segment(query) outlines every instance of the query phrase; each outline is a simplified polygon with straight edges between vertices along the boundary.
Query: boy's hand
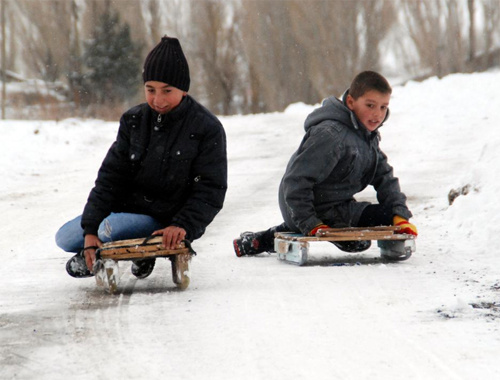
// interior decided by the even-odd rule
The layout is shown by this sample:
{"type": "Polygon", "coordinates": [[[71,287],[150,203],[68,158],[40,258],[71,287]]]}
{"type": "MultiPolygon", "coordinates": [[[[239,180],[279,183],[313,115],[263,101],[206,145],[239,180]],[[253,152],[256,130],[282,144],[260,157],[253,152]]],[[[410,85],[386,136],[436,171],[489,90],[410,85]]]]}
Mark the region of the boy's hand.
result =
{"type": "Polygon", "coordinates": [[[162,235],[162,243],[166,249],[176,249],[181,242],[185,239],[187,232],[183,228],[176,226],[169,226],[161,230],[153,231],[153,235],[162,235]]]}
{"type": "Polygon", "coordinates": [[[309,236],[315,236],[319,229],[329,228],[330,227],[324,224],[319,224],[308,233],[309,236]]]}
{"type": "Polygon", "coordinates": [[[84,240],[84,255],[87,267],[89,271],[93,273],[93,267],[95,263],[96,259],[96,249],[102,246],[102,243],[96,235],[86,234],[84,240]]]}
{"type": "Polygon", "coordinates": [[[412,235],[418,236],[418,232],[416,226],[412,224],[405,219],[397,215],[393,217],[393,225],[401,227],[401,228],[397,233],[411,234],[412,235]]]}

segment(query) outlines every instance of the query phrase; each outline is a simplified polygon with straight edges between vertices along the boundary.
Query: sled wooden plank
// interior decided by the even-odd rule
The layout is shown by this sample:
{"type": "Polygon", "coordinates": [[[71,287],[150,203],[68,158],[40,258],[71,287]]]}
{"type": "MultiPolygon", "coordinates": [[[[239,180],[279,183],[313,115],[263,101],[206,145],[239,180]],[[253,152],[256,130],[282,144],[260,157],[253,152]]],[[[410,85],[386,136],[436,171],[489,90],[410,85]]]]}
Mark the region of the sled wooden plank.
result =
{"type": "Polygon", "coordinates": [[[325,238],[334,238],[352,240],[375,240],[387,238],[391,238],[394,234],[392,232],[380,231],[362,231],[358,232],[343,232],[333,233],[333,232],[323,235],[316,235],[316,237],[325,238]]]}
{"type": "Polygon", "coordinates": [[[100,263],[96,277],[96,281],[97,285],[104,287],[112,294],[117,290],[119,278],[118,261],[123,260],[130,260],[147,258],[166,257],[170,258],[172,269],[172,277],[173,281],[179,289],[183,290],[187,288],[190,282],[190,276],[189,265],[193,252],[188,243],[181,242],[176,249],[165,249],[162,245],[162,237],[159,236],[149,239],[144,238],[115,241],[103,244],[99,251],[99,258],[98,262],[100,263]]]}
{"type": "Polygon", "coordinates": [[[167,250],[161,249],[154,251],[130,250],[131,251],[123,250],[101,250],[101,256],[103,259],[122,260],[140,259],[147,258],[163,257],[179,255],[190,255],[190,252],[188,248],[181,248],[173,250],[167,250]]]}
{"type": "Polygon", "coordinates": [[[162,236],[158,235],[150,239],[142,238],[131,239],[112,241],[113,242],[104,243],[102,248],[106,249],[110,248],[123,247],[129,247],[140,246],[144,247],[147,246],[162,245],[162,236]]]}
{"type": "Polygon", "coordinates": [[[287,232],[279,232],[275,234],[275,238],[277,238],[292,241],[306,241],[310,242],[315,241],[341,241],[364,240],[405,240],[414,239],[415,235],[405,234],[395,234],[390,231],[386,231],[382,230],[378,231],[372,231],[368,229],[360,229],[358,230],[351,230],[343,232],[331,232],[327,235],[305,236],[305,235],[287,232]]]}
{"type": "MultiPolygon", "coordinates": [[[[400,227],[386,226],[380,227],[367,228],[367,227],[336,228],[320,229],[315,236],[305,236],[301,234],[290,232],[280,232],[275,234],[274,246],[279,260],[301,266],[307,263],[310,242],[321,241],[329,242],[338,241],[371,240],[377,240],[382,253],[381,241],[403,241],[406,255],[396,260],[407,260],[415,250],[414,235],[408,234],[394,233],[400,230],[400,227]]],[[[383,249],[391,250],[387,247],[383,249]]]]}
{"type": "Polygon", "coordinates": [[[367,240],[402,240],[400,236],[394,237],[394,233],[400,230],[400,226],[379,226],[377,227],[359,227],[337,228],[329,228],[319,229],[315,236],[318,237],[329,237],[336,239],[329,241],[367,240]]]}
{"type": "Polygon", "coordinates": [[[175,249],[165,249],[162,245],[162,241],[161,236],[149,240],[145,245],[142,244],[145,239],[132,239],[112,242],[103,244],[99,251],[102,259],[125,260],[160,257],[164,257],[174,255],[190,254],[189,248],[182,243],[175,249]]]}
{"type": "Polygon", "coordinates": [[[390,231],[395,232],[400,230],[402,228],[399,226],[377,226],[375,227],[356,227],[334,228],[322,228],[317,231],[316,236],[325,236],[330,233],[356,232],[367,231],[390,231]]]}
{"type": "Polygon", "coordinates": [[[275,238],[291,241],[305,241],[309,242],[320,241],[342,241],[365,240],[411,240],[415,239],[414,235],[405,234],[383,235],[367,235],[369,234],[361,235],[352,235],[336,236],[324,237],[296,235],[297,236],[282,234],[284,233],[276,233],[275,238]]]}

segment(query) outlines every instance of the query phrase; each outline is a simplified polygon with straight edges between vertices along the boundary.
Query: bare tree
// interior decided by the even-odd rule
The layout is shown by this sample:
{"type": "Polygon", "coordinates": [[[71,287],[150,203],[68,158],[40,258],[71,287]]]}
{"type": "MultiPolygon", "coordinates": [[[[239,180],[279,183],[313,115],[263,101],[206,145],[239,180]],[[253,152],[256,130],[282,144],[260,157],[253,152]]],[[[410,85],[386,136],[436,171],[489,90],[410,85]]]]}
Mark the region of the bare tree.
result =
{"type": "Polygon", "coordinates": [[[407,0],[401,0],[406,17],[405,21],[408,26],[409,34],[416,48],[422,68],[430,70],[428,74],[435,75],[441,77],[450,73],[464,70],[467,55],[466,32],[462,25],[466,24],[466,11],[463,7],[464,3],[457,0],[423,0],[419,1],[407,0]]]}
{"type": "Polygon", "coordinates": [[[469,21],[469,53],[468,58],[470,62],[474,59],[476,52],[476,47],[475,24],[475,0],[468,0],[467,5],[468,5],[469,21]]]}
{"type": "Polygon", "coordinates": [[[48,85],[51,81],[66,81],[69,86],[68,99],[78,106],[89,92],[80,83],[88,70],[82,60],[84,44],[92,38],[96,22],[104,11],[112,9],[120,14],[120,18],[129,24],[132,40],[142,43],[144,55],[165,35],[178,36],[189,59],[193,86],[191,92],[217,113],[226,114],[282,110],[291,103],[301,101],[314,104],[329,95],[340,95],[357,72],[368,69],[384,72],[383,57],[388,51],[396,58],[398,70],[414,76],[445,75],[453,72],[482,70],[500,63],[500,3],[496,0],[221,0],[2,0],[9,4],[6,9],[5,66],[26,76],[44,79],[48,85]]]}
{"type": "Polygon", "coordinates": [[[466,2],[458,0],[401,0],[400,3],[405,15],[403,22],[416,49],[419,63],[421,76],[437,75],[439,77],[456,72],[485,70],[486,68],[491,67],[500,60],[500,49],[493,48],[500,42],[500,3],[496,0],[470,0],[466,2]],[[482,38],[477,38],[480,34],[482,38]]]}
{"type": "Polygon", "coordinates": [[[413,1],[411,0],[402,0],[403,9],[405,13],[406,17],[405,21],[409,31],[409,35],[415,46],[422,66],[429,67],[432,73],[435,73],[441,76],[443,72],[442,68],[441,51],[444,47],[441,33],[440,20],[442,12],[442,4],[441,0],[436,1],[432,0],[413,1]]]}
{"type": "MultiPolygon", "coordinates": [[[[301,10],[302,17],[297,17],[295,13],[292,21],[295,25],[295,34],[303,47],[307,61],[307,76],[312,82],[315,93],[310,93],[311,97],[306,97],[309,102],[317,102],[323,97],[333,94],[337,95],[346,89],[355,73],[364,68],[376,69],[373,64],[379,58],[367,57],[377,51],[378,42],[373,46],[368,46],[372,43],[365,36],[369,21],[364,19],[363,9],[365,5],[363,0],[353,0],[348,2],[344,1],[315,1],[297,2],[301,10]]],[[[373,3],[378,3],[378,0],[374,0],[373,3]]],[[[382,35],[377,37],[382,40],[382,35]]]]}
{"type": "Polygon", "coordinates": [[[21,32],[25,37],[24,44],[23,55],[34,75],[48,81],[53,81],[59,78],[65,68],[62,63],[67,61],[69,54],[69,41],[71,33],[71,26],[67,16],[71,14],[70,6],[71,2],[63,2],[55,0],[47,1],[38,1],[20,0],[15,3],[26,18],[24,22],[19,23],[18,27],[21,28],[21,32]],[[54,22],[56,17],[58,17],[58,21],[54,22]]]}
{"type": "Polygon", "coordinates": [[[193,71],[193,76],[198,78],[201,88],[194,88],[193,94],[198,93],[203,96],[207,105],[214,111],[221,114],[228,114],[235,111],[240,83],[239,72],[240,41],[237,27],[238,23],[238,13],[232,13],[232,8],[226,3],[219,1],[191,1],[192,10],[190,21],[191,25],[196,25],[189,35],[189,39],[199,49],[191,50],[191,54],[196,60],[194,67],[198,66],[202,71],[193,71]]]}
{"type": "Polygon", "coordinates": [[[6,61],[5,57],[6,53],[6,31],[5,24],[6,20],[5,13],[6,13],[5,9],[6,7],[5,0],[1,0],[0,6],[1,38],[1,78],[2,82],[1,99],[1,115],[2,119],[5,119],[6,111],[6,61]]]}
{"type": "Polygon", "coordinates": [[[469,24],[469,44],[468,67],[469,71],[484,70],[495,65],[500,64],[500,48],[498,45],[500,41],[500,2],[497,0],[468,0],[469,24]],[[482,30],[477,30],[477,24],[482,25],[482,30]],[[475,38],[479,33],[483,37],[480,39],[475,38]],[[480,23],[475,23],[477,18],[480,23]]]}
{"type": "Polygon", "coordinates": [[[83,99],[85,95],[82,87],[83,69],[82,41],[80,37],[79,23],[81,12],[77,3],[75,0],[71,0],[71,12],[68,17],[71,21],[70,46],[69,45],[70,53],[68,60],[68,66],[66,74],[69,90],[69,98],[78,109],[84,101],[83,99]]]}
{"type": "Polygon", "coordinates": [[[466,13],[463,1],[455,0],[448,0],[445,13],[446,19],[446,24],[445,43],[447,48],[446,51],[445,71],[444,75],[456,72],[463,72],[465,69],[465,62],[467,55],[467,36],[466,29],[461,25],[466,25],[467,18],[465,17],[466,13]]]}
{"type": "Polygon", "coordinates": [[[365,1],[361,0],[341,1],[341,0],[261,1],[242,0],[242,4],[245,14],[242,26],[248,71],[251,112],[281,109],[293,102],[302,101],[315,103],[328,95],[341,93],[349,84],[353,76],[362,69],[370,69],[374,70],[379,68],[379,47],[394,21],[391,2],[382,0],[365,1]]]}
{"type": "Polygon", "coordinates": [[[291,27],[291,14],[297,4],[296,0],[284,2],[264,1],[253,2],[243,0],[242,26],[243,44],[245,51],[245,57],[248,73],[248,80],[247,95],[250,102],[251,112],[262,112],[281,109],[299,98],[301,92],[301,88],[307,80],[304,52],[291,27]]]}
{"type": "Polygon", "coordinates": [[[396,12],[393,0],[373,0],[371,1],[363,1],[361,7],[362,41],[364,41],[362,48],[363,53],[361,59],[361,68],[379,71],[383,71],[383,67],[380,66],[381,44],[384,44],[387,36],[396,23],[396,12]]]}
{"type": "Polygon", "coordinates": [[[147,34],[147,40],[155,41],[159,41],[164,33],[162,33],[162,17],[160,5],[158,0],[147,0],[140,3],[143,5],[143,10],[142,12],[144,16],[145,26],[148,31],[147,34]]]}
{"type": "Polygon", "coordinates": [[[480,69],[484,69],[496,65],[500,65],[500,48],[499,44],[500,40],[500,5],[498,0],[482,0],[484,20],[484,29],[483,33],[484,37],[484,42],[483,51],[485,52],[483,61],[480,69]],[[495,50],[495,41],[497,45],[495,50]]]}

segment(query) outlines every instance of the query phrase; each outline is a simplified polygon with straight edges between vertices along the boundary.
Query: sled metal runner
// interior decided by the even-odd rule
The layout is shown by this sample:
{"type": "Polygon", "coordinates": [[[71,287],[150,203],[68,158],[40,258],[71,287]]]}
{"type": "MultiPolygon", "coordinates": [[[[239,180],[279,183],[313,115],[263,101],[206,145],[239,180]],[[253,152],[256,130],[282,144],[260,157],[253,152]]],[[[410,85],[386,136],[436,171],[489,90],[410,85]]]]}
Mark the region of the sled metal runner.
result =
{"type": "Polygon", "coordinates": [[[373,240],[377,241],[380,248],[382,256],[393,261],[400,261],[408,259],[415,250],[415,235],[397,233],[401,228],[397,226],[381,226],[379,227],[363,227],[331,228],[319,229],[315,236],[306,236],[301,234],[289,232],[280,232],[276,233],[274,242],[277,255],[279,260],[301,266],[307,262],[311,242],[326,241],[326,242],[339,241],[373,240]],[[394,244],[399,244],[398,249],[401,251],[401,255],[393,255],[391,249],[394,244]]]}
{"type": "Polygon", "coordinates": [[[172,280],[180,290],[184,290],[189,286],[190,278],[189,266],[191,258],[195,253],[192,249],[188,241],[184,241],[175,249],[165,249],[162,244],[162,236],[155,236],[153,237],[115,241],[103,244],[101,248],[97,251],[97,258],[94,270],[97,285],[105,288],[112,293],[116,292],[119,281],[119,273],[118,262],[121,261],[142,259],[163,257],[167,257],[171,261],[172,273],[172,280]]]}

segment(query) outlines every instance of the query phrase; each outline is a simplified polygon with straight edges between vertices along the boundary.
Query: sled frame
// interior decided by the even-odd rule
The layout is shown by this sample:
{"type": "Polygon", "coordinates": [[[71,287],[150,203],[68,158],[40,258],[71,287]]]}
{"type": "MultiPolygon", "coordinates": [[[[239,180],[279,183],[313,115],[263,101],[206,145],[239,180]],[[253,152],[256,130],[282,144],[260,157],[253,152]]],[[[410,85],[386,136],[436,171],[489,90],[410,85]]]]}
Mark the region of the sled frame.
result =
{"type": "MultiPolygon", "coordinates": [[[[315,236],[306,236],[298,233],[288,232],[279,232],[275,233],[274,247],[277,254],[278,260],[300,266],[307,264],[310,245],[311,242],[328,241],[326,242],[337,241],[375,240],[378,241],[403,241],[405,254],[398,258],[393,258],[393,261],[400,261],[408,259],[415,250],[415,235],[397,233],[401,228],[397,226],[381,226],[379,227],[358,227],[336,228],[329,228],[319,229],[315,236]]],[[[381,243],[379,244],[383,253],[381,243]]]]}
{"type": "Polygon", "coordinates": [[[184,290],[189,286],[190,280],[190,272],[189,267],[192,256],[196,254],[192,249],[190,243],[186,240],[180,243],[176,249],[167,249],[162,246],[162,236],[154,236],[146,238],[132,239],[109,242],[102,245],[97,252],[97,258],[94,270],[97,285],[105,288],[111,293],[115,293],[117,289],[119,281],[119,273],[118,262],[122,261],[162,257],[167,258],[171,261],[172,275],[172,280],[180,290],[184,290]]]}

